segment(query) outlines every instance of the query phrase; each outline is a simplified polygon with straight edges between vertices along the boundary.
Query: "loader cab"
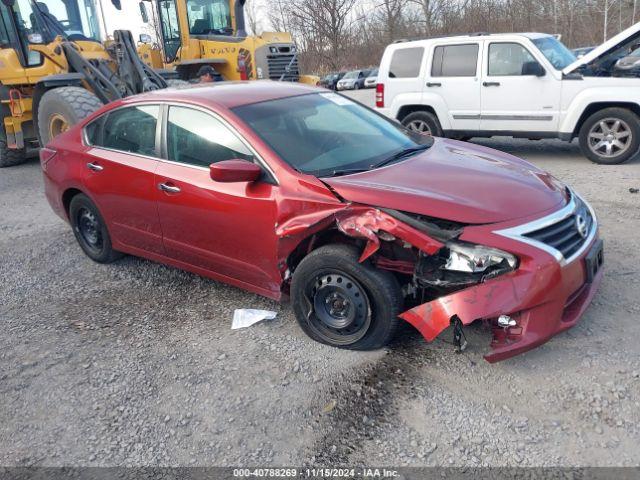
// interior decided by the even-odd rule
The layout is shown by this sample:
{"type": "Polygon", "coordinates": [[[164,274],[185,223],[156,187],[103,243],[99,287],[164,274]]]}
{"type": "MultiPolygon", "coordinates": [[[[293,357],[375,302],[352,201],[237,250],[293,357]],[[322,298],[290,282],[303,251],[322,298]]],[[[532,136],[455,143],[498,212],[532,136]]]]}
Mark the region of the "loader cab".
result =
{"type": "Polygon", "coordinates": [[[0,48],[14,48],[22,67],[34,67],[42,64],[42,58],[41,54],[30,49],[30,45],[46,44],[54,41],[57,36],[61,36],[73,41],[100,41],[100,34],[95,6],[93,0],[40,0],[33,2],[29,0],[3,0],[0,6],[0,48]]]}

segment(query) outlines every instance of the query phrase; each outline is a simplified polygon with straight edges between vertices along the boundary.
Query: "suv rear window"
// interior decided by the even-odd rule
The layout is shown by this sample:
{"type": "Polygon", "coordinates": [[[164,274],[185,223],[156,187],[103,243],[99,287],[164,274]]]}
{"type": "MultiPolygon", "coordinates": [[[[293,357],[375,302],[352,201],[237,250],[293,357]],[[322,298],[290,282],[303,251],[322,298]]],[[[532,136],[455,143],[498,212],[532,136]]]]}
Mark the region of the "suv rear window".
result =
{"type": "Polygon", "coordinates": [[[434,54],[431,74],[434,77],[471,77],[476,75],[478,54],[479,49],[478,44],[466,44],[462,45],[457,45],[437,46],[434,50],[434,54]]]}
{"type": "Polygon", "coordinates": [[[419,74],[424,52],[424,47],[413,47],[409,48],[399,49],[394,52],[391,59],[389,70],[389,78],[416,78],[419,74]]]}

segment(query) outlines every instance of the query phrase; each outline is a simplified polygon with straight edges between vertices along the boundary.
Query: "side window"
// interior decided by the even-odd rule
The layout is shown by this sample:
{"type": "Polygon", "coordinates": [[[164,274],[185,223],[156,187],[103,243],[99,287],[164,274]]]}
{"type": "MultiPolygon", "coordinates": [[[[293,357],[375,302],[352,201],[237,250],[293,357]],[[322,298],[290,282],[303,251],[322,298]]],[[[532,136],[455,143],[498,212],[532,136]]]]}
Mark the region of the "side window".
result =
{"type": "Polygon", "coordinates": [[[463,45],[456,45],[438,46],[434,49],[434,53],[432,65],[432,77],[471,77],[476,76],[478,55],[479,48],[478,44],[467,44],[463,45]]]}
{"type": "Polygon", "coordinates": [[[491,76],[519,76],[523,74],[525,64],[536,61],[526,48],[517,43],[492,43],[489,48],[488,74],[491,76]]]}
{"type": "Polygon", "coordinates": [[[413,47],[411,48],[405,48],[396,50],[392,55],[389,70],[389,78],[413,78],[418,77],[424,52],[424,47],[413,47]]]}
{"type": "Polygon", "coordinates": [[[212,163],[233,159],[243,159],[253,161],[253,156],[249,150],[229,128],[212,116],[200,111],[189,108],[171,106],[169,110],[167,129],[167,147],[169,160],[198,166],[207,167],[212,163]]]}
{"type": "MultiPolygon", "coordinates": [[[[143,105],[141,106],[129,107],[118,109],[109,113],[103,122],[102,135],[94,131],[96,141],[93,145],[99,146],[120,151],[134,153],[149,156],[157,156],[155,147],[156,127],[159,110],[158,105],[143,105]]],[[[92,132],[88,128],[87,133],[88,140],[91,141],[89,136],[92,132]]]]}
{"type": "Polygon", "coordinates": [[[94,146],[98,146],[101,142],[102,126],[107,115],[103,115],[98,118],[87,125],[86,125],[84,129],[85,133],[85,137],[88,145],[94,146]]]}

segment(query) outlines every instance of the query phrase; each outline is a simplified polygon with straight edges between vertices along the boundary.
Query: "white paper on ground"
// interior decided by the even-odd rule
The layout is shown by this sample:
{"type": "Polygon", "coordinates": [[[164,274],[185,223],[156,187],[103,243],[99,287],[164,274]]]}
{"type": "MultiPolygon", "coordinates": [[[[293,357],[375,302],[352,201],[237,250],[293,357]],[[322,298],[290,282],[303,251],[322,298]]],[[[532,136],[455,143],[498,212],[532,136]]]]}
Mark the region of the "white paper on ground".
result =
{"type": "Polygon", "coordinates": [[[251,309],[235,309],[232,324],[232,329],[246,328],[262,320],[268,320],[275,319],[277,312],[265,310],[251,309]]]}

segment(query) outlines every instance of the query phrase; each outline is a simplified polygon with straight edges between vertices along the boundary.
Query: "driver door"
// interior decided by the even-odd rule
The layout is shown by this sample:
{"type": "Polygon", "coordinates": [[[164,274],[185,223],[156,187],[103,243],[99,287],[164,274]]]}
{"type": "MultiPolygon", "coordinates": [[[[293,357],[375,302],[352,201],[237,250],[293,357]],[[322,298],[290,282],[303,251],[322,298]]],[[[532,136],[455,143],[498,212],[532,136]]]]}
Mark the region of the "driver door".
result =
{"type": "Polygon", "coordinates": [[[557,132],[559,125],[561,87],[552,72],[546,71],[543,77],[527,73],[527,63],[540,63],[531,51],[518,42],[494,42],[486,41],[481,86],[481,113],[480,130],[495,132],[557,132]]]}
{"type": "Polygon", "coordinates": [[[252,285],[270,292],[279,292],[280,284],[272,279],[280,278],[276,257],[277,241],[275,230],[277,205],[275,199],[278,187],[266,172],[263,178],[255,182],[222,183],[213,181],[210,177],[209,164],[225,160],[236,159],[254,160],[252,152],[232,129],[218,118],[199,109],[173,105],[167,107],[166,124],[166,161],[161,162],[155,174],[156,195],[164,246],[168,256],[199,269],[206,270],[236,284],[252,285]]]}

